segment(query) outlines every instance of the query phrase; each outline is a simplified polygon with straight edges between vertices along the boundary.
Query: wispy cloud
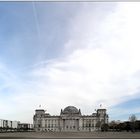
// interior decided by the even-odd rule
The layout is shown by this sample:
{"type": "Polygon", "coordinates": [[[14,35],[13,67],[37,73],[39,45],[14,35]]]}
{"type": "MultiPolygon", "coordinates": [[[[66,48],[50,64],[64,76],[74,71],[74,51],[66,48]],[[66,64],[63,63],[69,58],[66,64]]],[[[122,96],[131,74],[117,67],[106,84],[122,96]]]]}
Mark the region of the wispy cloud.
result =
{"type": "MultiPolygon", "coordinates": [[[[70,24],[69,29],[72,29],[68,32],[71,36],[65,46],[69,53],[63,58],[59,60],[53,61],[45,66],[37,68],[33,71],[33,77],[37,79],[38,87],[44,89],[40,93],[44,96],[49,97],[49,100],[53,100],[59,102],[58,106],[69,104],[73,104],[82,107],[87,106],[84,112],[88,113],[93,109],[89,110],[87,108],[101,102],[108,107],[118,104],[124,101],[132,98],[132,94],[134,97],[139,90],[139,78],[134,74],[138,74],[140,69],[140,65],[138,64],[139,56],[139,47],[138,47],[140,43],[138,39],[139,29],[139,22],[137,18],[139,6],[137,6],[134,4],[130,5],[129,3],[121,3],[117,5],[115,10],[110,12],[101,19],[93,14],[94,10],[90,9],[82,11],[83,9],[77,14],[70,24]],[[133,14],[126,14],[131,11],[131,8],[133,8],[133,14]]],[[[54,107],[50,107],[52,112],[55,112],[54,107]]],[[[49,108],[52,104],[47,106],[49,108]]]]}
{"type": "MultiPolygon", "coordinates": [[[[8,98],[8,103],[4,101],[0,103],[4,106],[7,104],[5,114],[3,117],[9,114],[13,114],[10,117],[17,119],[19,118],[24,121],[31,121],[34,110],[40,104],[52,114],[59,114],[61,109],[68,105],[73,105],[81,109],[83,114],[91,114],[101,103],[108,109],[113,112],[117,106],[119,104],[128,100],[138,98],[139,88],[140,66],[139,62],[140,58],[139,52],[140,54],[139,44],[140,46],[139,36],[140,30],[139,11],[140,3],[93,3],[90,5],[84,2],[78,10],[76,10],[75,16],[70,16],[65,25],[65,33],[63,37],[64,41],[61,44],[61,50],[59,50],[59,56],[49,60],[45,59],[40,62],[34,61],[33,65],[28,67],[16,75],[16,72],[8,71],[8,67],[6,67],[3,73],[0,66],[0,77],[6,81],[5,84],[12,83],[10,88],[13,90],[13,95],[8,98]],[[17,116],[17,111],[20,114],[17,116]]],[[[39,22],[40,29],[44,29],[41,25],[49,22],[44,20],[39,22]]],[[[42,49],[47,50],[48,46],[42,49]]],[[[135,112],[139,112],[136,108],[135,112]]],[[[125,112],[128,114],[129,110],[125,112]]],[[[38,51],[42,53],[42,50],[38,51]]]]}

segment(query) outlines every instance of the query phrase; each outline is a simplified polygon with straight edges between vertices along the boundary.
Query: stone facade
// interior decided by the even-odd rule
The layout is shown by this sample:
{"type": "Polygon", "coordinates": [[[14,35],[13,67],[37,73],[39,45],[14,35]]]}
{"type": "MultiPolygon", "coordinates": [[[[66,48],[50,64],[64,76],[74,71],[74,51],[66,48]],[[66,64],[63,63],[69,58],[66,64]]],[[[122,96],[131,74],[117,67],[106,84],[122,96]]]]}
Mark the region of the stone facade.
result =
{"type": "Polygon", "coordinates": [[[108,125],[108,116],[106,113],[106,109],[97,109],[97,112],[90,115],[82,115],[80,109],[79,110],[75,107],[73,106],[69,106],[62,110],[62,108],[59,116],[52,116],[48,113],[47,112],[46,114],[44,109],[39,109],[35,110],[35,114],[33,118],[34,127],[35,131],[94,131],[98,129],[100,129],[102,124],[107,123],[108,125]]]}

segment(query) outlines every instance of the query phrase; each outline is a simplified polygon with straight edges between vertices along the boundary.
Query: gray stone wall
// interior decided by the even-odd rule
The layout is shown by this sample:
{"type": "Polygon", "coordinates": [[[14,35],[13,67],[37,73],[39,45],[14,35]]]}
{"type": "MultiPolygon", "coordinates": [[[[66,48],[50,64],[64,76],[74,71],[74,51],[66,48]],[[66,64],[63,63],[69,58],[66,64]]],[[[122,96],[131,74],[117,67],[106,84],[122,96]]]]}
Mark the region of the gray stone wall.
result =
{"type": "Polygon", "coordinates": [[[36,110],[36,114],[34,116],[34,127],[35,131],[95,131],[98,129],[96,125],[97,123],[101,122],[100,125],[101,125],[104,123],[108,123],[108,116],[106,113],[106,109],[98,109],[96,115],[94,112],[93,114],[95,115],[81,115],[81,111],[77,109],[75,109],[75,107],[68,106],[64,111],[62,109],[60,116],[52,116],[47,113],[46,113],[42,110],[36,110]],[[69,111],[70,109],[70,113],[69,111]]]}

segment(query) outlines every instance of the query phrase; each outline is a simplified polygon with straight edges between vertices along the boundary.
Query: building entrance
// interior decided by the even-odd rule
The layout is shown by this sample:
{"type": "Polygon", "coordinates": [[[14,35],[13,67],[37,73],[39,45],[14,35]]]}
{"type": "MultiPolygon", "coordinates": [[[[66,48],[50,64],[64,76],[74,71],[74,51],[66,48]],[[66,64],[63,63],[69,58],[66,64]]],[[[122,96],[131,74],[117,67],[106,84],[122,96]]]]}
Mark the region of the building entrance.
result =
{"type": "Polygon", "coordinates": [[[77,119],[67,119],[62,121],[65,122],[63,124],[65,125],[63,127],[65,131],[75,131],[79,129],[79,120],[77,119]]]}

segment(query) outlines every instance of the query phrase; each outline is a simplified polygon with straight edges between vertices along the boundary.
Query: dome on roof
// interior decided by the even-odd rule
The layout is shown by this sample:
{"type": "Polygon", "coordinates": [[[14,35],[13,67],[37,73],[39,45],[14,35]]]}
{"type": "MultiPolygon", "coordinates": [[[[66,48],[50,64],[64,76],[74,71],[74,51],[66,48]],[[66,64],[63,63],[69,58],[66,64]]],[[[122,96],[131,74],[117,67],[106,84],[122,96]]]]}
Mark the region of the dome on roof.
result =
{"type": "Polygon", "coordinates": [[[65,108],[63,112],[63,113],[67,114],[72,113],[72,114],[79,113],[79,111],[76,107],[72,106],[69,106],[65,108]]]}

